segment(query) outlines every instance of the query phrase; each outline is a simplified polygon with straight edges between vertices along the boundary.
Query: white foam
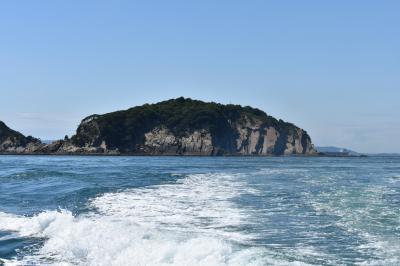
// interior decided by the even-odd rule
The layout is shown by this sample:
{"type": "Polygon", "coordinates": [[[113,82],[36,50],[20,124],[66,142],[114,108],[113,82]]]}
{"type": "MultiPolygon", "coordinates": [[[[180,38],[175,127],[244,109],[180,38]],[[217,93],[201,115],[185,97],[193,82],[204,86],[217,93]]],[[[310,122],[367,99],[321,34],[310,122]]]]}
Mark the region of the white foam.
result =
{"type": "Polygon", "coordinates": [[[248,188],[231,175],[209,175],[191,175],[175,184],[170,184],[140,189],[135,189],[117,193],[109,193],[95,199],[90,204],[104,215],[111,215],[115,218],[117,217],[145,227],[161,227],[168,230],[181,231],[200,232],[204,234],[219,235],[225,235],[232,240],[243,241],[247,239],[251,236],[233,232],[227,233],[226,228],[236,227],[245,222],[248,223],[251,215],[250,210],[244,210],[237,207],[231,200],[243,193],[255,193],[257,192],[248,188]]]}
{"type": "Polygon", "coordinates": [[[0,213],[0,230],[5,231],[15,232],[19,236],[23,237],[36,236],[40,237],[42,232],[46,230],[50,225],[53,226],[58,223],[62,220],[69,220],[73,219],[71,213],[67,211],[62,211],[58,212],[54,211],[46,211],[30,218],[1,212],[0,213]]]}
{"type": "Polygon", "coordinates": [[[244,193],[257,193],[241,182],[238,176],[218,174],[190,175],[177,183],[127,190],[116,193],[109,193],[91,200],[90,205],[98,211],[75,217],[68,211],[47,211],[32,217],[17,216],[0,212],[0,230],[11,231],[23,237],[40,237],[46,239],[45,243],[36,253],[25,256],[21,264],[35,263],[40,264],[75,265],[256,265],[275,264],[276,260],[266,254],[266,250],[262,248],[246,248],[242,246],[252,239],[252,235],[247,235],[237,227],[250,223],[252,214],[251,210],[245,210],[237,207],[232,199],[244,193]]]}

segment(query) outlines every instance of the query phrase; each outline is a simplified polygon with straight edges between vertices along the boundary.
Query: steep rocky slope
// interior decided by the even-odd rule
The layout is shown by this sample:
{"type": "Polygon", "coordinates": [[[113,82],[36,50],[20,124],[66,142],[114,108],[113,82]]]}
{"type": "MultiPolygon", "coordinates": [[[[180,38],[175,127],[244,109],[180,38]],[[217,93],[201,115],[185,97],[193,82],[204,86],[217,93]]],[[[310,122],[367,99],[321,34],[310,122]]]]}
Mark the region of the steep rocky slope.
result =
{"type": "Polygon", "coordinates": [[[0,153],[33,153],[41,149],[43,145],[39,140],[30,136],[26,137],[22,134],[9,128],[4,122],[0,121],[0,153]]]}

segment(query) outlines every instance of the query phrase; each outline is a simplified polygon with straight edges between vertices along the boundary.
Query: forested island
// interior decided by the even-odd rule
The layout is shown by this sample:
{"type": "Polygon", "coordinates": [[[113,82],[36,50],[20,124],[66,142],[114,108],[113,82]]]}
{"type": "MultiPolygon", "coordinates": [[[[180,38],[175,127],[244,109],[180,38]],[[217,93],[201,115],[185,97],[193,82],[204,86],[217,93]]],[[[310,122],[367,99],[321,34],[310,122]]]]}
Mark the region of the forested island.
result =
{"type": "Polygon", "coordinates": [[[181,97],[153,104],[146,104],[121,111],[113,112],[101,115],[94,114],[83,119],[77,129],[75,135],[46,144],[39,139],[31,136],[25,136],[19,132],[11,129],[4,123],[0,121],[0,153],[5,154],[76,154],[133,155],[276,155],[315,155],[316,151],[307,132],[291,123],[280,120],[268,115],[263,111],[252,107],[229,104],[225,105],[212,102],[206,102],[181,97]]]}

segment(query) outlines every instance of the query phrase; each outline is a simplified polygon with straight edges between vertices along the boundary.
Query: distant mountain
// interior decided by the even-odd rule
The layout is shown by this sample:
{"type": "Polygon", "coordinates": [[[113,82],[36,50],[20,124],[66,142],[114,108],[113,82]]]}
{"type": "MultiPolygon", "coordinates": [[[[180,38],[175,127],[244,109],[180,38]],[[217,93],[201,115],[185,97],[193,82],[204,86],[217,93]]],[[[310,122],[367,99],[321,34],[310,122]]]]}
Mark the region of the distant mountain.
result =
{"type": "Polygon", "coordinates": [[[317,146],[316,149],[318,152],[327,153],[348,153],[348,155],[353,156],[358,156],[362,154],[357,152],[356,152],[346,148],[337,147],[333,146],[317,146]]]}

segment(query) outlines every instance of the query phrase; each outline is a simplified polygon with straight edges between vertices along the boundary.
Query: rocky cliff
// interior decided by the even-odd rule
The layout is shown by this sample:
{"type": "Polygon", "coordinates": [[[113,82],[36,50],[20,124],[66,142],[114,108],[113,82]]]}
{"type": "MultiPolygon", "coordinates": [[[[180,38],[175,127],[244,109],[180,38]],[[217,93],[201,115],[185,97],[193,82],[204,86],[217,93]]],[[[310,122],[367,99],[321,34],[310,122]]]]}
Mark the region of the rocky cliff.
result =
{"type": "Polygon", "coordinates": [[[236,105],[225,105],[181,98],[174,99],[154,104],[147,104],[122,111],[114,112],[102,115],[92,115],[83,119],[77,129],[76,134],[69,139],[61,140],[45,145],[36,139],[29,141],[20,133],[14,137],[13,145],[8,145],[6,151],[59,154],[109,154],[164,155],[288,155],[299,154],[310,155],[316,153],[310,138],[306,131],[290,123],[278,120],[258,109],[236,105]]]}
{"type": "Polygon", "coordinates": [[[9,128],[4,122],[0,121],[0,153],[33,153],[39,150],[44,146],[39,139],[34,138],[30,136],[26,137],[22,134],[9,128]]]}
{"type": "Polygon", "coordinates": [[[147,104],[123,111],[119,111],[102,115],[92,115],[82,120],[75,135],[69,141],[60,141],[57,148],[52,152],[63,153],[95,153],[118,154],[184,155],[272,155],[311,154],[315,153],[310,137],[304,130],[284,121],[276,119],[257,109],[235,105],[225,105],[205,102],[182,98],[178,98],[151,105],[147,104]]]}

